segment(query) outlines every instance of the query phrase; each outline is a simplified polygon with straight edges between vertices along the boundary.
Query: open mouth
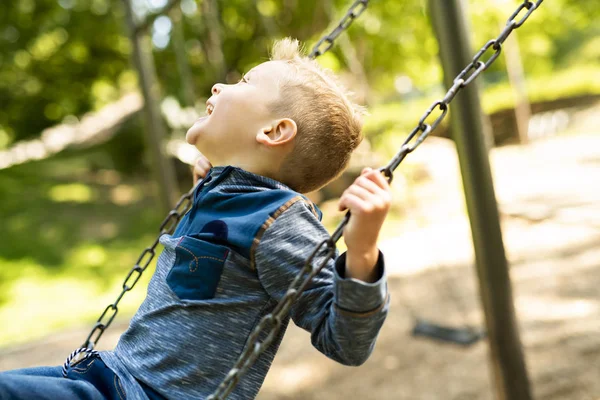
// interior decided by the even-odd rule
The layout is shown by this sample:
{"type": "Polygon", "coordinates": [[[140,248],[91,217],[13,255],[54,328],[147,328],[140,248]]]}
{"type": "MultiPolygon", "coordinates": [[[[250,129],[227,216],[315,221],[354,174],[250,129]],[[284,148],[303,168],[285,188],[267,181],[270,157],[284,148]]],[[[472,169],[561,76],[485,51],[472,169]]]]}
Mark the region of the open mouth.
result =
{"type": "Polygon", "coordinates": [[[214,106],[212,104],[208,103],[207,104],[206,111],[207,115],[211,115],[212,114],[214,110],[214,106]]]}

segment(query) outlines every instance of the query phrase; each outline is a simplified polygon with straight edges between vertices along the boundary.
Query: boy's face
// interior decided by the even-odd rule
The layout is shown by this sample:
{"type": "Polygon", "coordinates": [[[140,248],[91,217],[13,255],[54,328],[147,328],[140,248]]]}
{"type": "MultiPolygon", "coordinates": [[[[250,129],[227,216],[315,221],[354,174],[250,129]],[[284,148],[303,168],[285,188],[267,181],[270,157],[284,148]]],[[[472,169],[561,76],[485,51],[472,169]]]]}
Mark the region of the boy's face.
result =
{"type": "Polygon", "coordinates": [[[212,89],[212,95],[207,102],[207,115],[197,120],[187,133],[186,138],[187,142],[197,147],[209,160],[214,165],[222,165],[249,162],[256,153],[259,144],[256,139],[257,135],[271,128],[274,121],[268,106],[279,99],[279,82],[290,67],[280,61],[270,61],[259,65],[251,70],[236,84],[231,85],[221,84],[214,85],[212,89]]]}

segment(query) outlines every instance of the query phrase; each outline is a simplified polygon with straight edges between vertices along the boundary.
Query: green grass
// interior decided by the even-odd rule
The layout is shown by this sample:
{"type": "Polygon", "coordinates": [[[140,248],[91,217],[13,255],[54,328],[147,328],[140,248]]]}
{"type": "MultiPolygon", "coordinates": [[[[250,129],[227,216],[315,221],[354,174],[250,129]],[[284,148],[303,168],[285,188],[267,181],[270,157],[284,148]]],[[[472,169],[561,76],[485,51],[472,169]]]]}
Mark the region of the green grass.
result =
{"type": "MultiPolygon", "coordinates": [[[[150,183],[142,178],[123,178],[111,170],[89,171],[106,162],[102,153],[92,151],[81,154],[61,156],[0,171],[0,211],[2,226],[2,239],[0,243],[0,325],[0,346],[31,340],[68,326],[94,320],[106,306],[116,298],[123,280],[142,249],[152,243],[162,216],[153,202],[150,183]]],[[[135,289],[121,303],[120,311],[124,314],[130,313],[138,307],[145,293],[144,288],[151,274],[149,270],[135,289]]]]}

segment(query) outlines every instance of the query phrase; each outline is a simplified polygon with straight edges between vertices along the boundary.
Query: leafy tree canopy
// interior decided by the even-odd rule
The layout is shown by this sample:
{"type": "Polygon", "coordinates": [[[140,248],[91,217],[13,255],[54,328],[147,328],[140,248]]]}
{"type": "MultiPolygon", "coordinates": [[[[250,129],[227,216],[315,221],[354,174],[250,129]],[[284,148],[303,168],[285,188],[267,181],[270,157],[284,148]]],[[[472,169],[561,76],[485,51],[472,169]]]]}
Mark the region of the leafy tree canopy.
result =
{"type": "MultiPolygon", "coordinates": [[[[18,140],[34,137],[45,128],[110,103],[137,84],[130,63],[131,47],[125,22],[122,0],[5,0],[0,7],[0,149],[18,140]]],[[[346,0],[303,1],[297,0],[182,0],[179,8],[183,12],[184,49],[196,93],[206,94],[215,80],[235,81],[241,73],[266,58],[273,39],[288,36],[296,37],[311,45],[342,16],[350,2],[346,0]]],[[[360,67],[371,92],[370,101],[376,101],[397,96],[394,85],[398,77],[405,77],[420,89],[439,84],[442,72],[437,61],[437,45],[429,23],[426,0],[372,1],[368,9],[348,32],[346,44],[340,43],[321,62],[331,68],[344,71],[355,63],[351,78],[357,80],[356,65],[360,67]]],[[[570,65],[598,63],[600,55],[599,29],[600,10],[596,0],[552,0],[545,3],[518,33],[525,68],[528,74],[547,74],[570,65]]],[[[154,41],[156,66],[163,93],[181,97],[182,84],[174,50],[176,19],[172,15],[155,20],[150,33],[154,41]]],[[[486,2],[470,0],[470,17],[475,47],[499,33],[499,27],[519,2],[498,0],[486,2]]],[[[167,0],[133,0],[136,13],[140,19],[165,5],[167,0]]],[[[504,79],[501,61],[485,79],[504,79]]]]}

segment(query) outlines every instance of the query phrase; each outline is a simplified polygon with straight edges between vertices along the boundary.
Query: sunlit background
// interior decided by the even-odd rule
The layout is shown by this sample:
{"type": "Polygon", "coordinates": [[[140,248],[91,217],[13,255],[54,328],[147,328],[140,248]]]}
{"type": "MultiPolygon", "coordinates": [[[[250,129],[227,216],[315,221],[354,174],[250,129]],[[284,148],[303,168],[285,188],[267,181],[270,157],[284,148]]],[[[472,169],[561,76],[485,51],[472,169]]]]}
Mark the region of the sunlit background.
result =
{"type": "MultiPolygon", "coordinates": [[[[153,242],[165,213],[160,202],[161,187],[154,178],[143,109],[144,103],[132,57],[133,48],[123,0],[3,0],[0,11],[0,369],[61,363],[66,355],[81,344],[100,313],[120,293],[121,283],[142,250],[153,242]]],[[[524,350],[534,393],[540,399],[600,399],[600,157],[600,9],[596,0],[554,0],[545,2],[505,45],[502,57],[477,80],[492,144],[490,158],[524,350]]],[[[451,326],[484,327],[474,266],[470,231],[455,148],[447,121],[398,168],[394,181],[394,204],[380,239],[387,260],[393,308],[368,366],[353,370],[336,365],[311,349],[309,335],[291,328],[259,398],[266,399],[369,398],[388,399],[493,399],[485,340],[467,348],[410,336],[416,318],[451,326]]],[[[147,31],[160,94],[158,106],[167,130],[162,146],[175,168],[175,198],[192,186],[189,164],[198,153],[183,141],[185,131],[204,110],[204,103],[214,82],[236,82],[244,72],[267,59],[273,40],[287,36],[297,37],[310,49],[324,33],[335,26],[350,4],[347,0],[180,0],[131,0],[136,23],[152,18],[147,31]],[[172,2],[175,6],[165,15],[154,15],[172,2]]],[[[364,128],[365,138],[344,177],[310,196],[325,211],[324,223],[331,232],[344,215],[337,212],[337,199],[364,166],[381,166],[393,156],[430,103],[444,94],[442,69],[426,0],[374,1],[318,62],[336,72],[369,112],[364,128]]],[[[467,1],[473,51],[498,34],[519,1],[467,1]]],[[[120,304],[119,317],[102,340],[101,348],[111,348],[144,297],[150,270],[120,304]]]]}

